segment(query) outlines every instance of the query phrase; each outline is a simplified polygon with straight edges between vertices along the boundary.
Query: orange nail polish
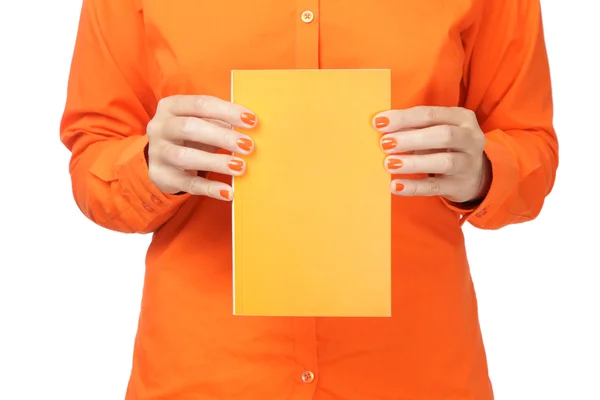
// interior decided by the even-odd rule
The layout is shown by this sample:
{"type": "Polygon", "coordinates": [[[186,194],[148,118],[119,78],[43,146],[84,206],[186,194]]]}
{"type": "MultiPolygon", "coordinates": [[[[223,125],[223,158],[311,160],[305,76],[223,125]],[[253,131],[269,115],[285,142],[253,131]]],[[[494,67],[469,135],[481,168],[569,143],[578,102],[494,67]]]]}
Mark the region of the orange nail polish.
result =
{"type": "Polygon", "coordinates": [[[254,114],[246,112],[243,112],[240,117],[241,119],[245,124],[253,126],[256,122],[256,117],[254,114]]]}
{"type": "Polygon", "coordinates": [[[401,168],[403,165],[403,164],[402,160],[398,159],[388,159],[387,168],[392,170],[401,168]]]}
{"type": "Polygon", "coordinates": [[[384,128],[389,125],[389,119],[386,117],[382,116],[375,118],[375,127],[379,129],[384,128]]]}
{"type": "Polygon", "coordinates": [[[239,148],[243,150],[248,152],[252,150],[253,144],[252,140],[247,138],[240,138],[237,140],[237,144],[239,148]]]}
{"type": "Polygon", "coordinates": [[[227,190],[222,190],[221,189],[220,194],[223,198],[228,199],[230,198],[230,192],[227,190]]]}
{"type": "Polygon", "coordinates": [[[381,145],[384,150],[390,150],[395,148],[397,144],[397,141],[393,138],[387,138],[382,140],[381,145]]]}
{"type": "Polygon", "coordinates": [[[244,162],[242,160],[234,159],[233,159],[229,162],[228,167],[232,170],[238,172],[242,171],[244,166],[244,162]]]}
{"type": "Polygon", "coordinates": [[[401,192],[404,188],[405,186],[401,183],[397,183],[396,182],[395,187],[396,192],[401,192]]]}

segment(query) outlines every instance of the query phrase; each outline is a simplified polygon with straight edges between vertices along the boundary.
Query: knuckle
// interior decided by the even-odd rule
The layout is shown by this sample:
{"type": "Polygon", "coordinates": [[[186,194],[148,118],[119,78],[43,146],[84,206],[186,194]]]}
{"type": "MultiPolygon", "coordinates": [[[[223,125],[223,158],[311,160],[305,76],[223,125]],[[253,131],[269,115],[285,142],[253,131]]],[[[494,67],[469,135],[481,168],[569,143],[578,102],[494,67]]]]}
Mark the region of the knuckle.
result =
{"type": "Polygon", "coordinates": [[[435,108],[431,107],[425,107],[424,111],[422,112],[424,113],[423,117],[425,121],[430,123],[435,121],[437,117],[437,111],[435,108]]]}
{"type": "Polygon", "coordinates": [[[402,165],[403,163],[402,169],[405,170],[410,171],[414,171],[418,170],[421,163],[419,162],[420,158],[419,157],[411,156],[406,156],[402,158],[402,165]]]}
{"type": "Polygon", "coordinates": [[[394,110],[394,112],[389,114],[389,121],[395,125],[393,126],[402,127],[405,125],[407,119],[405,115],[409,112],[406,110],[394,110]]]}
{"type": "Polygon", "coordinates": [[[410,196],[415,196],[419,194],[419,185],[416,181],[415,183],[406,186],[404,190],[410,196]]]}
{"type": "Polygon", "coordinates": [[[201,194],[210,196],[211,197],[217,197],[215,191],[214,185],[214,181],[208,180],[210,181],[205,182],[205,190],[201,194]]]}
{"type": "Polygon", "coordinates": [[[200,194],[200,190],[199,188],[200,184],[199,179],[195,178],[194,178],[187,179],[184,189],[183,187],[182,190],[190,194],[194,194],[195,195],[200,194]]]}
{"type": "Polygon", "coordinates": [[[153,138],[159,136],[162,131],[162,124],[161,120],[155,117],[149,121],[146,127],[146,132],[149,138],[153,138]]]}
{"type": "Polygon", "coordinates": [[[170,145],[162,147],[162,158],[170,164],[179,168],[183,168],[185,164],[185,160],[186,160],[190,149],[186,147],[174,146],[170,145]]]}
{"type": "Polygon", "coordinates": [[[174,100],[177,96],[173,96],[169,97],[166,97],[159,100],[157,104],[157,112],[159,111],[168,110],[170,107],[174,100]]]}
{"type": "Polygon", "coordinates": [[[240,106],[233,103],[229,101],[223,101],[221,105],[220,105],[223,109],[224,113],[227,114],[241,113],[242,110],[241,110],[240,106]]]}
{"type": "Polygon", "coordinates": [[[181,108],[183,107],[186,100],[186,96],[179,94],[166,98],[168,102],[166,105],[170,108],[174,107],[177,108],[181,108]]]}
{"type": "Polygon", "coordinates": [[[193,137],[196,126],[195,122],[196,122],[195,118],[191,117],[184,117],[180,119],[180,126],[179,130],[181,138],[185,140],[186,139],[190,139],[193,137]]]}
{"type": "Polygon", "coordinates": [[[195,102],[194,106],[197,111],[200,112],[206,111],[209,107],[210,99],[210,97],[205,95],[199,95],[195,97],[195,102]]]}
{"type": "Polygon", "coordinates": [[[475,113],[473,110],[465,108],[462,108],[464,115],[465,113],[465,118],[470,122],[478,121],[475,113]]]}
{"type": "Polygon", "coordinates": [[[406,152],[414,146],[418,144],[418,137],[413,132],[389,133],[380,137],[380,145],[384,150],[396,152],[406,152]]]}
{"type": "Polygon", "coordinates": [[[432,179],[429,179],[429,193],[432,194],[438,194],[440,191],[440,184],[438,180],[434,178],[430,178],[432,179]]]}
{"type": "Polygon", "coordinates": [[[172,147],[174,148],[173,155],[173,163],[180,167],[184,167],[186,165],[186,161],[191,150],[190,148],[186,147],[172,147]]]}
{"type": "Polygon", "coordinates": [[[448,147],[453,144],[456,137],[456,133],[455,128],[454,130],[452,126],[446,125],[444,125],[439,127],[439,132],[440,140],[441,144],[446,146],[448,147]]]}
{"type": "Polygon", "coordinates": [[[454,153],[444,153],[442,157],[443,157],[442,169],[441,173],[446,174],[448,174],[454,172],[456,168],[457,164],[457,162],[456,157],[454,153]]]}

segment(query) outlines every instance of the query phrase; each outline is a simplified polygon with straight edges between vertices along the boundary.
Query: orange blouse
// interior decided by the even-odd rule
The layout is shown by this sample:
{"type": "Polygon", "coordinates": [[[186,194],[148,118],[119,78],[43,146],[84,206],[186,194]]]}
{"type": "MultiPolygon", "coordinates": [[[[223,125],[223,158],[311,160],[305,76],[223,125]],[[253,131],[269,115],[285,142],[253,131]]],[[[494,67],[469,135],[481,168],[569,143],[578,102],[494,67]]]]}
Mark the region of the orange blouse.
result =
{"type": "Polygon", "coordinates": [[[155,0],[84,0],[61,129],[61,140],[72,153],[70,167],[74,197],[82,212],[98,225],[121,232],[154,234],[147,256],[144,291],[127,400],[255,399],[374,400],[493,400],[461,225],[465,220],[482,229],[495,229],[536,218],[553,184],[558,161],[548,64],[538,0],[394,0],[255,0],[251,1],[155,0]],[[486,152],[492,164],[493,180],[489,194],[475,210],[459,210],[436,198],[393,197],[393,318],[279,318],[232,316],[231,203],[205,197],[163,195],[150,181],[143,151],[147,143],[145,129],[161,98],[176,94],[207,94],[229,99],[231,69],[292,69],[296,68],[389,68],[392,72],[392,108],[405,108],[417,105],[461,106],[474,110],[487,137],[486,152]]]}

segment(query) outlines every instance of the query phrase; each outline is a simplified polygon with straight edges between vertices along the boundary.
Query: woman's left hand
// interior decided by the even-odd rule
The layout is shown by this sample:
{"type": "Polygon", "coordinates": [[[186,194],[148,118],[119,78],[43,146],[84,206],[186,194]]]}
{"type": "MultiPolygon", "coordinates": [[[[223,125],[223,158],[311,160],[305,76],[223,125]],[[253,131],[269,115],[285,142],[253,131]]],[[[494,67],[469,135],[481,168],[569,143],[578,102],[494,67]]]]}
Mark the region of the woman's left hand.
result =
{"type": "Polygon", "coordinates": [[[488,191],[491,179],[491,168],[488,160],[483,151],[486,140],[475,115],[472,111],[463,108],[433,107],[421,106],[403,110],[391,110],[378,114],[373,121],[375,128],[384,134],[381,139],[381,146],[385,153],[389,154],[385,161],[385,167],[391,174],[428,174],[429,178],[417,179],[394,179],[391,184],[392,194],[404,196],[441,196],[454,203],[464,203],[482,199],[488,191]]]}

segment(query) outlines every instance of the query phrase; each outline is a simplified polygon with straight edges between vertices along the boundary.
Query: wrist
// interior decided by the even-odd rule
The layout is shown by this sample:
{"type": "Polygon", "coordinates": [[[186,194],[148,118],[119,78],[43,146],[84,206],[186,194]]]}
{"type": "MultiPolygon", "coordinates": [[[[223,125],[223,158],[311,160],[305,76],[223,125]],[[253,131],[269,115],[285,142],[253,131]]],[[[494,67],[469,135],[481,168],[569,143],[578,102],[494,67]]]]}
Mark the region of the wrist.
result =
{"type": "Polygon", "coordinates": [[[449,202],[454,206],[463,209],[467,210],[471,210],[477,208],[485,198],[490,190],[492,179],[492,169],[490,161],[485,153],[483,154],[481,176],[479,186],[477,191],[473,198],[464,202],[456,203],[458,202],[449,202]]]}

